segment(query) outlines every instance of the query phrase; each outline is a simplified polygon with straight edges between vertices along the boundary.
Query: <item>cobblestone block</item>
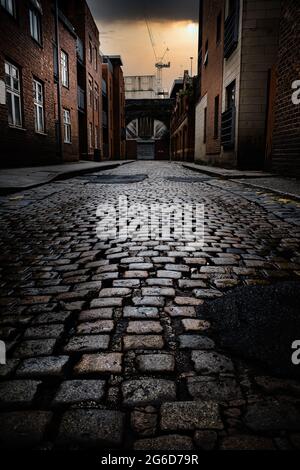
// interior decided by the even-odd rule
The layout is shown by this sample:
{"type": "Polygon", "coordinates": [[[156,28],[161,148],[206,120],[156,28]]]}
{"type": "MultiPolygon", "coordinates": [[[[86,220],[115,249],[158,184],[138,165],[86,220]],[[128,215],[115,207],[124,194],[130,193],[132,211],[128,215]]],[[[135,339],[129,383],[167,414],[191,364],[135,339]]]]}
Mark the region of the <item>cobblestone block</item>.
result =
{"type": "Polygon", "coordinates": [[[75,367],[74,370],[75,375],[94,374],[101,373],[105,373],[118,374],[122,372],[122,353],[100,353],[98,354],[84,354],[80,360],[75,367]]]}
{"type": "Polygon", "coordinates": [[[158,309],[155,307],[132,307],[128,306],[124,308],[123,313],[124,318],[129,318],[148,319],[157,318],[158,316],[158,309]]]}
{"type": "Polygon", "coordinates": [[[203,374],[216,374],[220,373],[233,372],[234,368],[231,360],[223,355],[215,352],[193,351],[191,357],[195,367],[196,371],[203,374]]]}
{"type": "Polygon", "coordinates": [[[216,430],[223,429],[223,424],[220,417],[218,405],[213,402],[176,402],[172,403],[164,403],[161,407],[161,430],[166,431],[190,430],[205,429],[214,429],[216,430]]]}
{"type": "Polygon", "coordinates": [[[8,406],[30,406],[36,394],[38,386],[42,383],[41,382],[29,380],[13,380],[9,381],[0,383],[0,407],[2,408],[8,406]]]}
{"type": "Polygon", "coordinates": [[[117,411],[103,410],[94,410],[82,409],[80,410],[72,410],[65,412],[62,418],[56,443],[58,447],[83,448],[98,448],[102,446],[118,446],[122,443],[124,427],[124,417],[123,413],[117,411]]]}
{"type": "Polygon", "coordinates": [[[193,442],[191,438],[187,436],[177,435],[171,435],[161,436],[154,438],[143,439],[139,440],[134,443],[134,450],[141,451],[141,450],[148,451],[174,451],[176,448],[176,451],[186,451],[193,450],[194,448],[193,442]]]}
{"type": "Polygon", "coordinates": [[[56,343],[56,339],[41,339],[37,340],[33,340],[23,341],[17,348],[14,353],[14,357],[18,358],[22,358],[40,356],[47,356],[52,354],[54,347],[56,343]]]}
{"type": "Polygon", "coordinates": [[[143,334],[152,333],[160,333],[164,330],[159,322],[151,321],[130,321],[127,327],[127,333],[143,334]]]}
{"type": "Polygon", "coordinates": [[[173,372],[175,367],[175,363],[174,356],[167,354],[149,354],[147,355],[139,355],[137,358],[137,363],[138,367],[141,372],[173,372]]]}
{"type": "Polygon", "coordinates": [[[46,430],[52,419],[52,413],[47,411],[20,411],[16,412],[11,412],[1,413],[0,426],[0,438],[1,446],[7,449],[30,448],[39,445],[43,440],[46,430]]]}
{"type": "Polygon", "coordinates": [[[128,335],[123,338],[123,343],[125,351],[133,349],[133,350],[138,349],[162,349],[164,346],[164,341],[162,336],[154,335],[128,335]]]}
{"type": "Polygon", "coordinates": [[[84,336],[80,336],[72,337],[67,344],[63,349],[65,353],[89,352],[97,351],[99,350],[108,349],[110,339],[109,335],[88,335],[84,336]]]}
{"type": "Polygon", "coordinates": [[[103,399],[105,392],[105,381],[97,380],[74,380],[70,381],[65,381],[60,385],[56,394],[53,401],[53,405],[67,405],[76,404],[88,401],[99,402],[103,399]]]}
{"type": "Polygon", "coordinates": [[[188,306],[190,307],[184,307],[175,306],[171,307],[165,307],[165,312],[172,317],[196,317],[196,312],[194,307],[188,306]]]}
{"type": "Polygon", "coordinates": [[[147,378],[149,379],[144,379],[130,380],[123,382],[122,387],[124,405],[131,406],[141,406],[151,404],[156,405],[168,400],[176,400],[176,387],[175,382],[168,380],[147,378]]]}
{"type": "Polygon", "coordinates": [[[69,356],[58,356],[56,357],[46,357],[27,359],[23,361],[17,369],[16,372],[17,377],[39,378],[42,377],[53,376],[58,377],[63,375],[64,368],[69,360],[69,356]]]}
{"type": "Polygon", "coordinates": [[[79,335],[95,334],[111,332],[113,330],[114,326],[114,322],[110,320],[96,320],[98,321],[84,323],[80,323],[77,328],[75,332],[79,335]]]}

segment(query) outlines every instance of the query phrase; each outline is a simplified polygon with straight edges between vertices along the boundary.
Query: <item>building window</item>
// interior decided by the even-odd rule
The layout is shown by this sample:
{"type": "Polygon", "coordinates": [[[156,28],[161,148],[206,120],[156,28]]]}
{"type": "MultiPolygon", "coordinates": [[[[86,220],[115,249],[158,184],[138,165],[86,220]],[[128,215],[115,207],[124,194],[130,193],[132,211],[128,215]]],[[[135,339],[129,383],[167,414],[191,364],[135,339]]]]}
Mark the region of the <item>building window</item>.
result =
{"type": "Polygon", "coordinates": [[[93,61],[93,48],[91,40],[89,42],[89,60],[91,64],[93,61]]]}
{"type": "Polygon", "coordinates": [[[63,111],[64,133],[64,143],[66,143],[70,144],[72,136],[71,135],[71,118],[70,111],[65,109],[63,111]]]}
{"type": "Polygon", "coordinates": [[[216,36],[216,44],[218,45],[220,43],[221,39],[221,35],[222,19],[222,12],[220,12],[217,18],[216,36]]]}
{"type": "Polygon", "coordinates": [[[214,139],[217,139],[219,136],[219,95],[215,97],[214,112],[214,139]]]}
{"type": "Polygon", "coordinates": [[[20,73],[19,69],[15,66],[8,62],[5,62],[5,70],[6,92],[6,98],[8,110],[8,121],[10,125],[18,127],[22,127],[22,120],[21,97],[21,90],[20,73]]]}
{"type": "Polygon", "coordinates": [[[92,108],[93,104],[93,80],[90,76],[89,78],[89,104],[92,108]]]}
{"type": "Polygon", "coordinates": [[[208,64],[208,39],[205,44],[205,54],[203,63],[206,68],[208,64]]]}
{"type": "Polygon", "coordinates": [[[40,13],[36,10],[32,8],[29,9],[30,29],[31,37],[40,44],[42,43],[41,22],[41,17],[40,13]]]}
{"type": "Polygon", "coordinates": [[[89,123],[89,146],[92,150],[93,146],[93,127],[92,123],[89,123]]]}
{"type": "Polygon", "coordinates": [[[95,47],[94,50],[95,57],[94,58],[94,68],[96,72],[98,68],[98,54],[97,47],[95,47]]]}
{"type": "Polygon", "coordinates": [[[98,126],[95,126],[95,149],[99,149],[99,141],[98,136],[99,130],[98,126]]]}
{"type": "Polygon", "coordinates": [[[1,5],[10,15],[15,16],[16,16],[15,1],[16,0],[1,0],[1,5]]]}
{"type": "Polygon", "coordinates": [[[63,86],[68,88],[69,86],[69,65],[68,54],[63,51],[61,51],[61,78],[62,84],[63,86]]]}
{"type": "Polygon", "coordinates": [[[44,120],[44,101],[43,84],[40,82],[34,79],[33,82],[34,101],[35,115],[35,128],[36,132],[38,132],[42,133],[45,131],[44,120]]]}
{"type": "Polygon", "coordinates": [[[226,110],[229,110],[235,107],[236,86],[236,81],[234,80],[231,84],[226,87],[226,110]]]}
{"type": "Polygon", "coordinates": [[[99,111],[99,88],[98,84],[95,83],[95,93],[94,100],[95,110],[98,111],[99,111]]]}
{"type": "Polygon", "coordinates": [[[203,136],[203,143],[206,143],[207,135],[207,106],[204,110],[204,119],[203,136]]]}

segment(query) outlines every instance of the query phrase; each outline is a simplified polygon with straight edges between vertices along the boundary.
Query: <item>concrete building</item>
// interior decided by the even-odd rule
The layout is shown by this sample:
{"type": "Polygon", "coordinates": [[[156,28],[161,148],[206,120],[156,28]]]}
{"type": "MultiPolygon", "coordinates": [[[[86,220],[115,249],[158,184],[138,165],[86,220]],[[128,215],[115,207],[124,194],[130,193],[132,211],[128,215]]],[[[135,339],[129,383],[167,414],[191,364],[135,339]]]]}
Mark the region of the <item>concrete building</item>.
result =
{"type": "Polygon", "coordinates": [[[267,143],[267,122],[268,106],[271,92],[270,75],[273,67],[277,60],[281,6],[280,0],[265,0],[261,3],[254,0],[201,0],[200,5],[199,66],[199,97],[196,108],[195,159],[209,164],[242,168],[257,169],[266,167],[267,143]]]}
{"type": "Polygon", "coordinates": [[[75,49],[76,43],[76,35],[73,27],[59,11],[57,24],[52,2],[48,0],[26,0],[22,2],[12,1],[1,2],[0,11],[0,28],[1,32],[0,47],[0,166],[7,166],[51,163],[78,160],[78,137],[77,100],[73,98],[77,96],[76,57],[75,49]]]}
{"type": "Polygon", "coordinates": [[[143,76],[128,76],[124,77],[125,85],[125,99],[156,99],[156,75],[145,75],[143,76]]]}
{"type": "Polygon", "coordinates": [[[174,100],[174,107],[171,119],[170,133],[171,145],[171,155],[173,160],[193,161],[194,157],[195,135],[195,84],[196,80],[189,76],[188,71],[185,71],[183,80],[176,80],[173,85],[171,92],[171,96],[174,96],[175,90],[177,90],[174,100]]]}

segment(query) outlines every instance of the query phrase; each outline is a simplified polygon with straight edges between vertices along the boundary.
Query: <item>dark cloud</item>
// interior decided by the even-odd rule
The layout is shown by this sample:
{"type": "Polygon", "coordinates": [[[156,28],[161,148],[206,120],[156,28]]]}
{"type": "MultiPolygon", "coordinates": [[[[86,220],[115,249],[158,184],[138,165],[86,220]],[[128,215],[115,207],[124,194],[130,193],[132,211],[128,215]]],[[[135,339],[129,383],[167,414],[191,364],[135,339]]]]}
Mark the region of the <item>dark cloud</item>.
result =
{"type": "Polygon", "coordinates": [[[197,21],[198,17],[199,0],[88,0],[88,3],[96,20],[108,22],[118,21],[139,20],[143,20],[146,11],[151,20],[159,20],[163,21],[170,20],[190,20],[197,21]]]}

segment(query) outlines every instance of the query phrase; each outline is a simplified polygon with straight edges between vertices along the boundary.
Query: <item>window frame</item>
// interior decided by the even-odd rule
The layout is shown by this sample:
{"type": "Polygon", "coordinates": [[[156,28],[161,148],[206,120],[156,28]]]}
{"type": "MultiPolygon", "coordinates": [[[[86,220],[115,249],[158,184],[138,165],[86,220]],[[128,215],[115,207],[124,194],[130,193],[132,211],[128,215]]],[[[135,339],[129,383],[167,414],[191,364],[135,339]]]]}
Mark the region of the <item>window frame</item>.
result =
{"type": "Polygon", "coordinates": [[[94,137],[94,148],[97,150],[99,150],[99,126],[95,125],[94,134],[95,134],[94,137]]]}
{"type": "Polygon", "coordinates": [[[89,100],[89,106],[93,108],[94,106],[94,91],[93,86],[94,88],[94,83],[93,79],[91,75],[89,75],[88,78],[88,82],[89,100]]]}
{"type": "Polygon", "coordinates": [[[16,18],[16,4],[15,0],[0,0],[0,5],[7,13],[8,14],[14,18],[16,18]],[[11,9],[10,7],[11,5],[11,9]]]}
{"type": "Polygon", "coordinates": [[[44,98],[44,84],[39,80],[33,77],[34,104],[35,112],[35,132],[44,134],[45,132],[45,119],[44,98]],[[40,109],[42,112],[42,125],[40,128],[39,124],[38,119],[40,109]],[[39,98],[39,93],[41,96],[41,101],[39,98]],[[38,87],[40,87],[40,91],[39,92],[38,87]]]}
{"type": "Polygon", "coordinates": [[[220,95],[218,95],[215,97],[214,104],[214,138],[216,141],[219,137],[220,127],[220,121],[219,117],[220,113],[220,95]]]}
{"type": "Polygon", "coordinates": [[[67,53],[62,49],[61,50],[60,58],[61,76],[61,83],[63,87],[68,88],[69,88],[69,57],[67,53]],[[64,60],[64,56],[65,58],[67,60],[64,60]],[[66,82],[65,80],[66,77],[66,82]]]}
{"type": "Polygon", "coordinates": [[[10,117],[8,114],[8,122],[9,126],[17,128],[22,128],[23,124],[22,103],[22,94],[21,77],[21,73],[20,68],[7,60],[3,63],[5,64],[5,75],[6,97],[6,104],[8,108],[8,95],[10,95],[11,103],[11,110],[12,122],[10,122],[10,117]],[[17,123],[16,112],[16,97],[19,103],[18,108],[20,121],[21,122],[17,123]],[[13,68],[16,73],[15,79],[14,76],[6,71],[7,67],[10,73],[13,68]],[[16,83],[18,84],[18,89],[13,85],[16,83]],[[9,85],[7,79],[9,76],[9,85]]]}
{"type": "Polygon", "coordinates": [[[71,116],[71,112],[69,109],[63,108],[63,114],[64,134],[64,143],[67,144],[72,144],[72,133],[71,116]]]}
{"type": "Polygon", "coordinates": [[[30,33],[31,37],[34,41],[40,45],[42,45],[42,17],[40,13],[34,6],[30,6],[29,9],[29,19],[30,33]],[[34,22],[35,19],[35,24],[34,22]]]}
{"type": "Polygon", "coordinates": [[[94,149],[93,134],[93,123],[89,122],[89,149],[92,150],[94,149]]]}
{"type": "Polygon", "coordinates": [[[216,43],[217,47],[221,42],[222,36],[222,20],[223,18],[222,11],[220,11],[217,17],[216,28],[216,43]]]}
{"type": "Polygon", "coordinates": [[[207,140],[207,105],[204,109],[204,117],[203,134],[203,144],[206,144],[207,140]]]}
{"type": "Polygon", "coordinates": [[[100,106],[100,93],[98,84],[95,81],[94,86],[94,107],[95,111],[99,112],[100,106]]]}

